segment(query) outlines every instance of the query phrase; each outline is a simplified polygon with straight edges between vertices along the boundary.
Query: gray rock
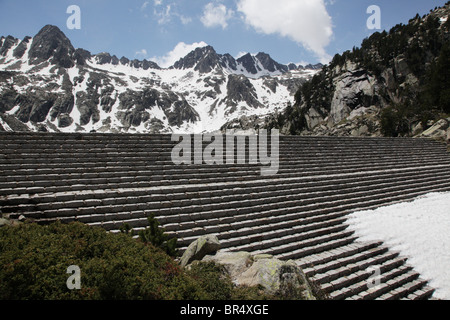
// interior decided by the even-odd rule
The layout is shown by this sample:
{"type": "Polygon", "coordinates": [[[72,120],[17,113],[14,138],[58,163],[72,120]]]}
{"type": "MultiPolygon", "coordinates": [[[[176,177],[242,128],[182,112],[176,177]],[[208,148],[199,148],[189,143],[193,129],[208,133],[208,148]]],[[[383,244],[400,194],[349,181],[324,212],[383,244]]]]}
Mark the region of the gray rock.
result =
{"type": "Polygon", "coordinates": [[[423,127],[421,122],[418,123],[414,125],[413,126],[411,131],[413,136],[416,136],[422,133],[423,131],[423,127]]]}
{"type": "Polygon", "coordinates": [[[27,48],[27,46],[29,42],[31,39],[31,37],[27,37],[29,36],[25,37],[23,41],[16,47],[13,53],[13,56],[16,58],[22,58],[27,48]]]}
{"type": "Polygon", "coordinates": [[[256,55],[256,57],[260,62],[264,69],[268,70],[270,72],[274,72],[278,71],[284,73],[289,71],[289,68],[285,65],[280,64],[273,60],[268,54],[261,52],[256,55]]]}
{"type": "Polygon", "coordinates": [[[198,239],[192,243],[188,247],[181,258],[180,264],[183,268],[193,261],[198,261],[203,259],[207,255],[213,254],[217,252],[220,248],[220,243],[217,237],[213,235],[209,235],[207,236],[203,236],[198,239]]]}
{"type": "Polygon", "coordinates": [[[86,50],[82,49],[76,49],[74,53],[73,57],[76,62],[77,65],[86,65],[86,60],[89,60],[92,56],[90,52],[86,50]]]}
{"type": "Polygon", "coordinates": [[[260,101],[258,101],[258,96],[256,90],[252,84],[249,79],[244,76],[240,75],[234,75],[232,74],[228,76],[227,91],[228,94],[226,100],[226,105],[230,108],[228,112],[232,113],[236,111],[236,106],[241,102],[246,102],[247,105],[252,108],[260,108],[264,107],[260,101]]]}
{"type": "Polygon", "coordinates": [[[274,295],[281,295],[285,298],[290,298],[302,296],[306,300],[315,300],[314,294],[306,276],[298,266],[292,261],[285,262],[275,258],[271,255],[265,254],[260,254],[253,256],[247,252],[218,252],[213,256],[205,256],[202,261],[207,262],[212,261],[219,265],[222,265],[234,284],[238,286],[245,286],[252,287],[261,286],[267,294],[274,295]]]}
{"type": "Polygon", "coordinates": [[[445,119],[441,119],[434,124],[428,129],[423,132],[423,133],[418,136],[422,137],[426,137],[435,138],[446,140],[447,138],[447,131],[449,127],[449,122],[445,119]]]}
{"type": "Polygon", "coordinates": [[[95,57],[96,62],[101,65],[107,64],[111,63],[112,59],[111,55],[109,53],[103,52],[102,53],[96,54],[95,57]]]}
{"type": "Polygon", "coordinates": [[[253,264],[254,260],[250,253],[246,252],[218,252],[213,256],[205,256],[202,261],[212,261],[223,266],[232,279],[235,281],[235,284],[239,284],[236,282],[239,276],[253,264]]]}
{"type": "Polygon", "coordinates": [[[4,40],[1,47],[0,48],[0,56],[6,56],[10,48],[16,45],[19,40],[11,36],[7,36],[4,40]]]}
{"type": "Polygon", "coordinates": [[[305,115],[305,118],[307,122],[308,126],[308,128],[312,129],[324,121],[324,120],[322,116],[315,108],[310,108],[305,115]]]}
{"type": "Polygon", "coordinates": [[[335,92],[331,104],[330,117],[333,121],[336,124],[348,117],[352,110],[363,107],[369,107],[374,104],[372,100],[374,96],[374,80],[363,70],[353,70],[347,72],[340,76],[335,81],[335,92]]]}
{"type": "Polygon", "coordinates": [[[259,70],[257,68],[256,61],[254,57],[249,53],[246,54],[238,59],[237,58],[237,62],[241,64],[245,69],[248,73],[253,74],[257,74],[259,70]]]}
{"type": "Polygon", "coordinates": [[[72,68],[75,64],[73,58],[75,50],[70,41],[58,27],[50,25],[47,25],[39,31],[39,33],[34,37],[28,54],[30,58],[30,64],[39,64],[47,60],[51,63],[66,68],[72,68]]]}
{"type": "Polygon", "coordinates": [[[193,68],[201,73],[206,73],[210,72],[216,68],[214,67],[221,65],[220,56],[216,52],[212,46],[208,46],[201,48],[197,48],[193,51],[189,53],[186,57],[182,58],[176,62],[173,67],[176,69],[186,69],[193,68]]]}
{"type": "Polygon", "coordinates": [[[69,114],[60,114],[58,117],[58,127],[60,128],[64,128],[68,127],[72,124],[74,120],[71,118],[69,114]]]}
{"type": "Polygon", "coordinates": [[[397,75],[397,77],[401,78],[406,76],[411,73],[406,59],[403,55],[401,55],[394,59],[395,67],[395,71],[397,75]]]}
{"type": "Polygon", "coordinates": [[[0,228],[4,226],[12,226],[13,224],[10,220],[2,218],[0,218],[0,228]]]}

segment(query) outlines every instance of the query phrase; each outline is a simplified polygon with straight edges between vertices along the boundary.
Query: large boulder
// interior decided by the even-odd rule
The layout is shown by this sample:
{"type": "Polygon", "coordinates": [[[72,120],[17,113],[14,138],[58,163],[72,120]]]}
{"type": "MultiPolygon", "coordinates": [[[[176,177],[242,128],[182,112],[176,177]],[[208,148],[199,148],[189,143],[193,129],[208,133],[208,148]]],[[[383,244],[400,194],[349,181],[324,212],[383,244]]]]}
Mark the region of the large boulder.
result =
{"type": "Polygon", "coordinates": [[[285,298],[296,298],[301,297],[307,300],[315,300],[313,291],[305,275],[299,267],[292,261],[285,262],[275,258],[271,255],[259,254],[261,255],[252,255],[246,252],[219,252],[212,256],[204,256],[203,261],[208,262],[212,261],[219,265],[222,265],[234,284],[238,286],[257,287],[262,287],[267,294],[274,295],[279,295],[285,298]]]}
{"type": "Polygon", "coordinates": [[[207,255],[213,254],[217,252],[220,248],[220,243],[217,237],[213,235],[206,235],[208,236],[203,236],[198,239],[192,243],[188,247],[181,258],[180,264],[183,268],[192,262],[197,260],[201,260],[207,255]]]}
{"type": "Polygon", "coordinates": [[[331,104],[330,117],[335,125],[348,117],[353,110],[363,107],[368,107],[375,104],[375,81],[373,77],[368,74],[365,70],[360,69],[356,70],[352,70],[345,73],[335,79],[335,89],[331,104]]]}
{"type": "Polygon", "coordinates": [[[441,119],[434,124],[428,129],[423,132],[423,133],[418,136],[420,137],[424,137],[441,139],[446,140],[447,138],[447,132],[449,128],[449,121],[446,119],[441,119]]]}
{"type": "Polygon", "coordinates": [[[239,285],[239,276],[247,270],[253,263],[253,258],[250,253],[246,252],[218,252],[213,256],[204,256],[203,261],[207,262],[212,261],[217,264],[222,265],[233,281],[237,285],[239,285]]]}
{"type": "Polygon", "coordinates": [[[2,218],[0,218],[0,228],[4,226],[11,226],[12,224],[12,222],[10,220],[2,218]]]}

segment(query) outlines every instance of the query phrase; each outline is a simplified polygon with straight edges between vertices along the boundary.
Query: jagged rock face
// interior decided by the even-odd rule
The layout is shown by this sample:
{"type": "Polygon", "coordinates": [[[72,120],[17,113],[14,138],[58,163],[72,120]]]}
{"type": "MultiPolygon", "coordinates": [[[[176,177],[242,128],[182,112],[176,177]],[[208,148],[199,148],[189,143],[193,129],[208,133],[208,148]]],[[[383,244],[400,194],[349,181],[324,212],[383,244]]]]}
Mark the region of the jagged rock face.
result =
{"type": "Polygon", "coordinates": [[[109,64],[118,65],[119,61],[120,60],[116,57],[110,57],[112,56],[108,53],[99,53],[101,54],[97,54],[95,57],[96,62],[101,65],[109,64]]]}
{"type": "Polygon", "coordinates": [[[72,59],[75,49],[68,38],[57,27],[48,25],[43,28],[33,39],[29,53],[30,63],[33,64],[38,64],[48,60],[53,64],[66,68],[70,68],[74,66],[74,63],[72,59]]]}
{"type": "Polygon", "coordinates": [[[249,53],[239,58],[237,61],[239,63],[243,66],[246,71],[252,74],[257,74],[258,72],[257,66],[255,64],[255,58],[249,53]]]}
{"type": "Polygon", "coordinates": [[[8,51],[16,44],[18,40],[11,36],[7,36],[6,38],[2,37],[2,40],[0,50],[0,54],[1,56],[5,56],[8,51]]]}
{"type": "Polygon", "coordinates": [[[212,71],[220,62],[220,58],[215,51],[211,46],[207,46],[203,48],[198,48],[193,51],[183,58],[176,62],[173,67],[176,69],[189,69],[194,68],[195,71],[199,71],[201,73],[208,73],[212,71]]]}
{"type": "Polygon", "coordinates": [[[290,101],[300,85],[314,74],[314,70],[292,65],[288,67],[276,62],[267,54],[249,55],[237,60],[228,54],[220,55],[210,46],[196,49],[167,69],[162,68],[152,61],[131,60],[125,57],[120,58],[105,52],[94,55],[83,49],[75,49],[68,38],[56,26],[46,26],[33,38],[27,37],[21,41],[11,36],[0,38],[0,130],[14,131],[19,130],[76,132],[80,131],[162,133],[179,132],[206,132],[217,131],[227,122],[243,116],[258,117],[282,108],[290,101]]]}
{"type": "MultiPolygon", "coordinates": [[[[433,124],[423,125],[427,118],[439,122],[443,110],[447,110],[444,103],[433,101],[432,96],[436,95],[438,101],[445,101],[445,77],[433,80],[433,74],[441,74],[436,65],[440,63],[445,65],[450,35],[450,24],[448,20],[450,3],[441,8],[437,8],[424,17],[417,16],[409,21],[408,25],[399,24],[387,32],[376,33],[362,42],[361,48],[355,48],[333,58],[329,65],[324,66],[307,85],[302,85],[296,94],[295,108],[290,109],[278,116],[270,117],[265,125],[269,128],[279,128],[283,134],[358,136],[405,135],[415,136],[428,129],[433,124]]],[[[429,135],[444,137],[446,128],[438,128],[429,135]]],[[[309,64],[308,68],[315,68],[309,64]]]]}
{"type": "Polygon", "coordinates": [[[120,105],[119,106],[118,118],[124,127],[139,126],[144,122],[150,121],[151,115],[151,109],[155,107],[159,107],[167,117],[170,126],[181,126],[184,121],[193,122],[199,120],[198,115],[195,110],[190,107],[186,100],[172,92],[164,92],[162,93],[154,89],[146,88],[142,92],[128,91],[119,96],[120,105]]]}
{"type": "MultiPolygon", "coordinates": [[[[365,70],[360,69],[358,70],[351,70],[338,77],[335,81],[335,90],[331,105],[330,118],[334,123],[338,123],[350,116],[350,112],[361,107],[375,105],[377,99],[374,88],[376,80],[368,74],[365,70]]],[[[314,123],[309,123],[310,127],[314,127],[314,123]]]]}
{"type": "Polygon", "coordinates": [[[289,67],[280,64],[273,60],[268,54],[262,53],[257,53],[256,57],[261,63],[264,69],[265,69],[271,72],[277,72],[275,71],[285,72],[289,71],[289,67]]]}
{"type": "Polygon", "coordinates": [[[13,55],[17,58],[21,58],[24,54],[27,48],[27,46],[29,42],[31,39],[31,37],[26,36],[24,39],[14,51],[13,55]]]}
{"type": "Polygon", "coordinates": [[[80,66],[86,65],[86,61],[90,59],[92,57],[90,52],[86,50],[82,49],[76,49],[74,54],[74,58],[76,65],[82,65],[80,66]]]}
{"type": "Polygon", "coordinates": [[[231,112],[234,112],[239,102],[244,102],[250,107],[255,108],[259,108],[264,106],[258,101],[256,91],[254,87],[251,83],[249,79],[241,75],[229,75],[228,79],[227,90],[228,94],[227,101],[227,105],[231,108],[231,112]]]}

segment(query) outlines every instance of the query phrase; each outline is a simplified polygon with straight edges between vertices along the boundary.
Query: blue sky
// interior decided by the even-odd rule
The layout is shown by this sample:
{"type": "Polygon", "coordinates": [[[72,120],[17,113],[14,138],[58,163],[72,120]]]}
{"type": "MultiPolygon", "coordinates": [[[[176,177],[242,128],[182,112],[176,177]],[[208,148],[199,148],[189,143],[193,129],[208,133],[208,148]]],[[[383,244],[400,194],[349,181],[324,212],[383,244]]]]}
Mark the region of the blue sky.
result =
{"type": "Polygon", "coordinates": [[[122,1],[98,0],[0,0],[0,35],[12,35],[18,38],[33,36],[46,24],[56,25],[68,36],[76,48],[84,48],[94,54],[105,51],[120,57],[154,60],[161,64],[168,64],[174,59],[192,48],[192,44],[206,43],[213,46],[219,54],[229,53],[234,56],[238,56],[243,52],[267,52],[280,63],[310,63],[325,62],[333,55],[360,45],[363,39],[376,31],[367,29],[367,21],[371,15],[367,13],[367,8],[372,5],[377,5],[381,10],[381,30],[388,29],[398,23],[406,23],[418,13],[423,16],[436,6],[443,6],[447,0],[262,0],[136,0],[122,1]],[[65,12],[70,5],[78,5],[81,11],[81,29],[69,30],[66,23],[70,15],[65,12]]]}

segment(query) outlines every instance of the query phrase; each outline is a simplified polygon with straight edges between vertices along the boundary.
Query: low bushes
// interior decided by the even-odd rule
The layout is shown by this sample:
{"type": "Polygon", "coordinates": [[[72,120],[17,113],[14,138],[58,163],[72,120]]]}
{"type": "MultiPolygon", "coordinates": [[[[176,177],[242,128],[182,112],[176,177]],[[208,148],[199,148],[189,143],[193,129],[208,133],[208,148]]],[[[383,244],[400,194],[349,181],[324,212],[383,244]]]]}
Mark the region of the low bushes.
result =
{"type": "Polygon", "coordinates": [[[159,249],[136,240],[124,234],[111,234],[99,228],[89,227],[79,223],[67,224],[56,223],[48,226],[25,224],[15,227],[4,227],[0,229],[0,299],[149,299],[198,299],[207,298],[207,293],[194,281],[183,272],[176,262],[159,249]],[[81,290],[68,290],[66,283],[70,275],[65,272],[70,265],[78,265],[81,270],[81,290]]]}
{"type": "Polygon", "coordinates": [[[127,233],[111,234],[100,228],[91,227],[80,223],[62,224],[58,222],[47,226],[26,223],[18,226],[7,226],[0,228],[0,300],[102,300],[217,300],[240,299],[263,299],[268,298],[256,288],[235,288],[229,279],[222,274],[220,267],[209,264],[199,264],[186,271],[179,266],[177,262],[162,250],[149,243],[131,237],[127,233]],[[70,290],[66,283],[71,274],[67,274],[67,268],[73,265],[79,266],[81,273],[81,289],[70,290]]]}

